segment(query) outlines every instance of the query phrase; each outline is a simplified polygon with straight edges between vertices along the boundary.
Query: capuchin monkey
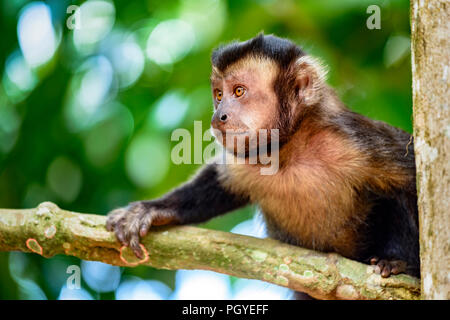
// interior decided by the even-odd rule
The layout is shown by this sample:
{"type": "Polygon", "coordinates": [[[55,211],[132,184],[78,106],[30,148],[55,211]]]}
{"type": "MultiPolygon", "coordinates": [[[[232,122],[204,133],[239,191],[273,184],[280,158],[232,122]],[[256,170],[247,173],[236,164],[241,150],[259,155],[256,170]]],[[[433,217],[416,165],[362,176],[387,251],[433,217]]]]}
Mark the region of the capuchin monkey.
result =
{"type": "Polygon", "coordinates": [[[214,110],[211,125],[221,136],[218,140],[230,156],[247,160],[240,164],[215,162],[205,165],[192,180],[158,199],[131,203],[126,207],[114,210],[108,215],[107,230],[114,231],[120,243],[130,247],[138,257],[144,256],[138,240],[147,234],[151,226],[199,223],[250,204],[259,206],[263,214],[269,236],[289,244],[326,252],[335,252],[345,257],[374,265],[375,271],[383,277],[404,272],[419,277],[419,248],[418,217],[413,139],[408,133],[382,122],[373,120],[349,110],[325,82],[326,71],[319,61],[307,54],[291,41],[273,36],[261,34],[245,42],[235,42],[213,50],[211,82],[214,110]],[[268,164],[250,162],[251,141],[256,141],[256,148],[266,147],[267,153],[278,158],[278,170],[272,174],[261,174],[261,169],[268,164]],[[274,131],[278,146],[271,149],[269,139],[245,139],[245,149],[238,151],[228,138],[262,131],[274,131]]]}

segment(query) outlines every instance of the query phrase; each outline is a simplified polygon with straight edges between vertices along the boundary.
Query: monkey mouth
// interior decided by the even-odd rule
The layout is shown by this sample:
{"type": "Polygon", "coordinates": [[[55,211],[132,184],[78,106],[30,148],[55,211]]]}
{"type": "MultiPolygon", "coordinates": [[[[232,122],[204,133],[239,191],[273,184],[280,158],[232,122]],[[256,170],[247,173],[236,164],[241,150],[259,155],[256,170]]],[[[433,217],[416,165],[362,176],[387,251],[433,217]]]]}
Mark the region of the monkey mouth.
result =
{"type": "Polygon", "coordinates": [[[250,137],[253,135],[251,131],[247,130],[243,130],[225,129],[211,127],[212,134],[213,134],[216,139],[220,137],[219,141],[220,140],[227,137],[228,136],[235,137],[242,136],[246,136],[250,137]]]}
{"type": "Polygon", "coordinates": [[[235,136],[242,136],[246,135],[250,136],[251,134],[252,133],[248,131],[236,130],[227,130],[223,133],[226,135],[235,136]]]}
{"type": "Polygon", "coordinates": [[[222,132],[222,140],[224,145],[226,145],[228,141],[229,143],[233,144],[240,143],[237,141],[241,141],[247,144],[248,144],[250,140],[254,140],[256,136],[250,131],[238,130],[239,131],[233,130],[227,130],[224,132],[222,132]]]}

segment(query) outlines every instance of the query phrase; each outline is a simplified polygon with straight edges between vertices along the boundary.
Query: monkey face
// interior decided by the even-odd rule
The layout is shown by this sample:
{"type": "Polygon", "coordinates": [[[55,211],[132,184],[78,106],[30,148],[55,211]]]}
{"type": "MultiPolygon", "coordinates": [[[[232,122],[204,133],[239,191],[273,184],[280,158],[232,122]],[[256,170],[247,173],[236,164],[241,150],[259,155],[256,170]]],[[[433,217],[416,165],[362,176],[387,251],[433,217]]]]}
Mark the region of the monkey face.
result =
{"type": "Polygon", "coordinates": [[[229,67],[223,73],[213,68],[211,80],[214,108],[214,112],[211,123],[213,130],[218,141],[228,149],[236,152],[240,139],[245,148],[247,152],[251,141],[259,143],[258,138],[261,132],[266,132],[277,127],[278,109],[278,100],[274,88],[274,82],[277,72],[277,65],[268,59],[256,58],[252,57],[240,60],[229,67]]]}

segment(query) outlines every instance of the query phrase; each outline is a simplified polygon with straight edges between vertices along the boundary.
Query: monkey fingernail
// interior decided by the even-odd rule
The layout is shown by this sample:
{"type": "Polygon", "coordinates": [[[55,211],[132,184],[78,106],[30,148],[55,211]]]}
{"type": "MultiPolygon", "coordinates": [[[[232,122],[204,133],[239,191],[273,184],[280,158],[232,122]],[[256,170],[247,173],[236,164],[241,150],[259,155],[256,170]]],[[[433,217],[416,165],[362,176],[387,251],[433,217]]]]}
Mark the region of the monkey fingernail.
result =
{"type": "Polygon", "coordinates": [[[116,234],[119,241],[120,242],[125,246],[128,246],[129,245],[128,242],[123,234],[124,233],[118,233],[116,234]]]}
{"type": "Polygon", "coordinates": [[[147,228],[141,228],[139,233],[140,235],[140,237],[145,237],[147,234],[147,228]]]}
{"type": "Polygon", "coordinates": [[[106,223],[106,229],[109,231],[113,231],[113,225],[114,225],[110,219],[108,219],[106,223]]]}
{"type": "Polygon", "coordinates": [[[130,241],[130,246],[133,251],[138,258],[141,259],[143,258],[143,254],[142,250],[140,246],[139,240],[137,236],[138,235],[134,236],[133,237],[130,241]]]}
{"type": "Polygon", "coordinates": [[[381,276],[385,278],[390,276],[391,272],[390,267],[388,264],[383,270],[381,274],[381,276]]]}
{"type": "Polygon", "coordinates": [[[143,259],[144,255],[143,257],[143,253],[139,245],[137,246],[139,247],[134,248],[133,251],[135,254],[139,259],[143,259]]]}

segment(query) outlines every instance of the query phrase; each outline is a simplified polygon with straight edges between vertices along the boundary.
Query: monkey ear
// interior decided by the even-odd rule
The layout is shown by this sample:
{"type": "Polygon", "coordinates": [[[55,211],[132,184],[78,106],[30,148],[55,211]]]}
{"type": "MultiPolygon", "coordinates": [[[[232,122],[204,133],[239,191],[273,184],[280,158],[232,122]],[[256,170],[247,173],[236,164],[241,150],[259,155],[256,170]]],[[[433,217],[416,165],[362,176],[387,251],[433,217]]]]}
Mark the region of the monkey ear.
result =
{"type": "Polygon", "coordinates": [[[312,105],[320,101],[322,93],[322,89],[325,85],[327,70],[319,60],[310,56],[303,56],[296,61],[295,66],[295,72],[296,76],[295,83],[295,88],[296,98],[303,103],[307,105],[312,105]]]}

